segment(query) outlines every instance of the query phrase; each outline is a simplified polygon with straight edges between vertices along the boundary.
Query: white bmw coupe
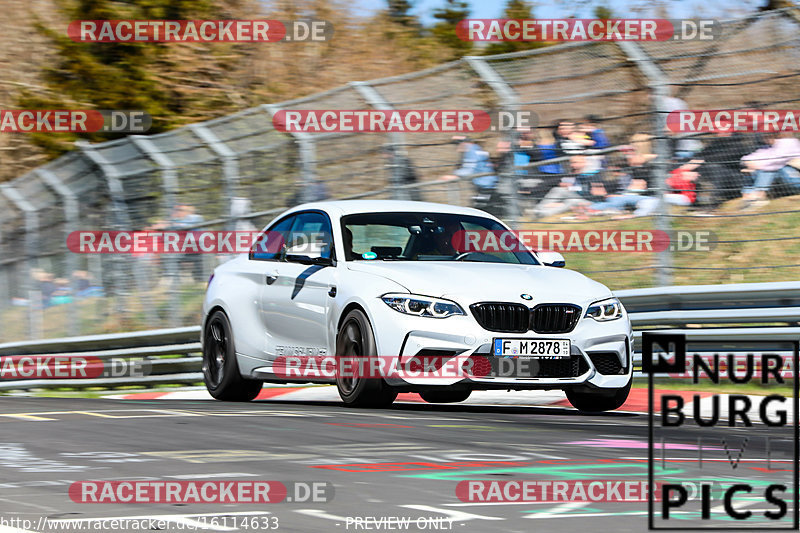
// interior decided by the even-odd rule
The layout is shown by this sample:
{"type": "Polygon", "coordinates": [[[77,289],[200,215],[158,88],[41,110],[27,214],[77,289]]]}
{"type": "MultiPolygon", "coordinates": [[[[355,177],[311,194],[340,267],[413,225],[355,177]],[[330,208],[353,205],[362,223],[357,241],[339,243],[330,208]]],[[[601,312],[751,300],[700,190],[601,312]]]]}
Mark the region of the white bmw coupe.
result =
{"type": "Polygon", "coordinates": [[[585,412],[618,409],[628,397],[632,376],[632,328],[624,307],[605,286],[566,268],[560,253],[530,251],[526,246],[463,251],[464,234],[483,235],[511,232],[500,220],[480,210],[432,203],[371,200],[316,202],[289,209],[269,224],[250,251],[216,268],[207,288],[203,306],[203,370],[206,387],[215,399],[247,402],[258,395],[263,383],[335,383],[345,405],[379,407],[391,404],[399,392],[417,392],[429,403],[465,401],[473,390],[500,389],[506,390],[563,389],[572,405],[585,412]]]}

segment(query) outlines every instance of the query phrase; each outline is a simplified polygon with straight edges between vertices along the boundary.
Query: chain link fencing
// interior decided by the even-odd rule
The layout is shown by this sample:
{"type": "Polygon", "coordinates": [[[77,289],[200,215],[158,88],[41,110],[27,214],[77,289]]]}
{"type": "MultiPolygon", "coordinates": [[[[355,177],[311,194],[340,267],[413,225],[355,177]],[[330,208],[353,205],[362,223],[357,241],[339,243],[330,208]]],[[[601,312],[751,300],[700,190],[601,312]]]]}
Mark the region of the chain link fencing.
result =
{"type": "Polygon", "coordinates": [[[667,250],[657,253],[567,252],[568,265],[616,289],[667,285],[796,279],[800,272],[797,194],[790,179],[779,180],[759,198],[742,198],[755,176],[740,159],[771,142],[759,134],[681,136],[667,131],[665,114],[676,109],[792,109],[800,99],[800,17],[790,8],[722,22],[722,35],[714,41],[622,42],[572,43],[503,55],[470,57],[420,72],[356,83],[291,101],[264,105],[158,135],[136,136],[99,144],[78,143],[77,149],[0,187],[0,316],[3,320],[3,341],[198,324],[204,284],[215,266],[229,257],[204,254],[78,254],[67,251],[66,238],[72,231],[184,229],[259,230],[284,209],[309,200],[355,198],[423,200],[484,208],[523,229],[711,231],[717,244],[710,250],[667,250]],[[532,111],[539,119],[532,130],[486,131],[458,141],[443,132],[385,133],[284,133],[273,128],[272,117],[280,110],[371,109],[532,111]],[[464,164],[467,154],[480,153],[482,168],[464,164]]]}

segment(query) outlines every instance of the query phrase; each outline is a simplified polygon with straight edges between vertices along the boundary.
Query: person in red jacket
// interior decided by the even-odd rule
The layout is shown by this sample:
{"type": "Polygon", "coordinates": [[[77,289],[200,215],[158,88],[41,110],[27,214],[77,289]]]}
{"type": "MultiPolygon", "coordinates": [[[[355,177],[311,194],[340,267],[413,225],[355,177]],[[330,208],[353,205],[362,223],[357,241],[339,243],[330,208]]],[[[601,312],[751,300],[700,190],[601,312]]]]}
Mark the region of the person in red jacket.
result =
{"type": "Polygon", "coordinates": [[[672,171],[666,181],[667,186],[671,188],[671,192],[665,193],[663,197],[665,202],[675,205],[688,206],[694,204],[696,200],[696,184],[699,174],[696,172],[697,164],[691,162],[687,162],[672,171]]]}

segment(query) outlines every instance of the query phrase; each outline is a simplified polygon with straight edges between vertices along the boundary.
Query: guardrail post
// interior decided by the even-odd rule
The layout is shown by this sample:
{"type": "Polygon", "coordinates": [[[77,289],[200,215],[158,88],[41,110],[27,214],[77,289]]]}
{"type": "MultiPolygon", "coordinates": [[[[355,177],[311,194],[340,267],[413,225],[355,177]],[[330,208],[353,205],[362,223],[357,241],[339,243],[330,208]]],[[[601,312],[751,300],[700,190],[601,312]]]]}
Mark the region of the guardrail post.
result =
{"type": "MultiPolygon", "coordinates": [[[[654,118],[653,122],[654,132],[654,147],[657,157],[655,161],[655,170],[658,204],[655,214],[655,228],[668,234],[670,230],[669,210],[664,198],[668,173],[668,168],[672,156],[670,151],[666,124],[669,107],[666,99],[669,95],[669,79],[637,43],[630,41],[620,41],[616,43],[633,63],[634,62],[646,78],[648,87],[652,91],[654,118]]],[[[662,286],[671,285],[673,280],[672,273],[673,257],[668,247],[658,253],[657,285],[662,286]]]]}
{"type": "Polygon", "coordinates": [[[43,303],[39,287],[34,287],[33,271],[39,245],[38,231],[39,223],[38,210],[14,188],[7,184],[1,184],[0,191],[24,214],[25,224],[25,283],[24,288],[28,296],[29,334],[32,339],[43,336],[43,303]]]}
{"type": "MultiPolygon", "coordinates": [[[[168,214],[177,205],[178,183],[176,166],[168,156],[159,150],[151,140],[142,136],[134,135],[129,137],[133,143],[137,147],[161,169],[163,186],[165,191],[164,200],[164,208],[168,214]]],[[[169,291],[169,316],[168,323],[174,327],[180,324],[180,281],[179,257],[174,254],[166,254],[168,274],[170,278],[169,291]]],[[[141,269],[133,269],[138,273],[141,269]]],[[[140,287],[143,280],[139,279],[140,287]]],[[[177,228],[170,227],[170,231],[177,228]]]]}
{"type": "MultiPolygon", "coordinates": [[[[317,181],[316,174],[316,161],[315,146],[313,138],[309,133],[301,132],[288,132],[297,140],[301,166],[301,188],[300,198],[303,203],[321,199],[314,197],[312,185],[317,181]]],[[[261,107],[273,118],[276,112],[280,110],[280,106],[273,104],[263,104],[261,107]]]]}
{"type": "MultiPolygon", "coordinates": [[[[55,174],[46,168],[41,167],[34,170],[35,174],[62,199],[65,219],[64,237],[66,241],[69,234],[78,229],[79,208],[76,196],[55,174]]],[[[70,285],[73,296],[70,306],[68,321],[69,331],[75,334],[80,334],[81,325],[79,318],[80,309],[77,302],[77,286],[73,274],[77,269],[77,258],[74,252],[68,250],[65,262],[66,270],[69,274],[70,285]]]]}
{"type": "MultiPolygon", "coordinates": [[[[496,94],[503,110],[516,111],[519,107],[519,99],[514,91],[491,65],[483,58],[475,56],[465,56],[463,59],[496,94]]],[[[505,217],[507,222],[512,228],[516,228],[522,216],[520,204],[518,177],[516,169],[512,164],[509,168],[510,175],[498,175],[498,188],[506,199],[505,206],[505,217]]],[[[513,138],[512,132],[508,131],[503,134],[505,139],[510,145],[513,138]]]]}

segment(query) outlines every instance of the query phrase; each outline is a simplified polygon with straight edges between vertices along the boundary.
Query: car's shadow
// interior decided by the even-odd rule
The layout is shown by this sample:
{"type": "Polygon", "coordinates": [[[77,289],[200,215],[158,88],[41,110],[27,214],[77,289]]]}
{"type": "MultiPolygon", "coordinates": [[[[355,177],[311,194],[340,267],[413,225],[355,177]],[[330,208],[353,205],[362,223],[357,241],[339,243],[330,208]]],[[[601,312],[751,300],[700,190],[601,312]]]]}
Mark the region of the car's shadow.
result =
{"type": "Polygon", "coordinates": [[[413,403],[395,403],[391,407],[382,409],[359,409],[346,407],[342,402],[332,401],[284,400],[263,399],[250,402],[256,405],[288,405],[325,407],[344,411],[395,412],[459,413],[496,414],[517,414],[551,416],[626,418],[646,416],[645,414],[613,411],[594,413],[581,412],[573,408],[554,406],[543,407],[537,406],[512,405],[507,406],[499,405],[441,404],[413,403]]]}

